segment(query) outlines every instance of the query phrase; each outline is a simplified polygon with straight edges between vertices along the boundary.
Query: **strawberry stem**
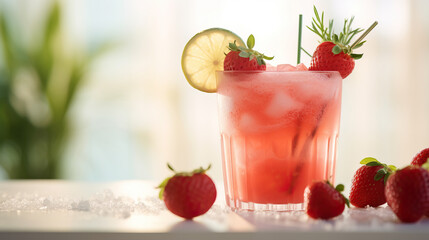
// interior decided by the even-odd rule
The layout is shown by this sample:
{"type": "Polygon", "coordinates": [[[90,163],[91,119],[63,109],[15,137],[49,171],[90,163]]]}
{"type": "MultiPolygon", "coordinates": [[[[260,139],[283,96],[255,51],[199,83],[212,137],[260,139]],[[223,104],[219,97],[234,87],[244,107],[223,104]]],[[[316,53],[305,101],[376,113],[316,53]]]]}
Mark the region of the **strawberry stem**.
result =
{"type": "Polygon", "coordinates": [[[376,21],[359,37],[351,46],[350,49],[352,49],[357,45],[368,35],[371,30],[375,28],[375,26],[379,23],[376,21]]]}
{"type": "Polygon", "coordinates": [[[301,60],[301,52],[302,46],[301,48],[302,32],[302,14],[299,14],[299,27],[298,32],[299,30],[298,35],[298,45],[297,60],[297,64],[300,64],[301,60]]]}

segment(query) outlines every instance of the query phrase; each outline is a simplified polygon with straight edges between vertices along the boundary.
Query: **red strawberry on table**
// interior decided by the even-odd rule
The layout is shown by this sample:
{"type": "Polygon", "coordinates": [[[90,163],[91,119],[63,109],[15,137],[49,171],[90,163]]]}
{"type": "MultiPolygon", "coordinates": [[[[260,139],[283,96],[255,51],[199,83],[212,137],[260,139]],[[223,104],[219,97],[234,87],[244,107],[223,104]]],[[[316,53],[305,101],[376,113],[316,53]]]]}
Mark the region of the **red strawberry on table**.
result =
{"type": "MultiPolygon", "coordinates": [[[[421,166],[422,167],[428,170],[429,170],[429,148],[427,148],[422,150],[412,159],[411,165],[421,166]]],[[[429,209],[428,209],[425,214],[426,217],[429,217],[429,209]]]]}
{"type": "Polygon", "coordinates": [[[351,204],[357,207],[362,208],[367,206],[376,207],[385,203],[386,203],[385,194],[385,184],[390,174],[396,170],[396,166],[383,164],[373,158],[368,157],[368,158],[363,159],[360,163],[365,165],[358,169],[355,173],[353,177],[351,190],[349,198],[351,204]]]}
{"type": "Polygon", "coordinates": [[[410,165],[393,173],[387,181],[385,190],[386,198],[388,204],[399,219],[403,222],[415,222],[421,219],[425,213],[428,213],[429,209],[429,171],[418,166],[410,165]]]}
{"type": "Polygon", "coordinates": [[[237,46],[235,42],[233,43],[229,43],[229,49],[231,50],[226,56],[224,60],[224,71],[228,71],[247,70],[245,71],[257,70],[266,71],[266,64],[264,59],[272,61],[273,57],[268,57],[254,50],[253,49],[255,42],[255,38],[251,34],[247,40],[247,47],[237,46]]]}
{"type": "Polygon", "coordinates": [[[211,168],[210,164],[205,170],[201,167],[190,172],[176,172],[168,163],[168,167],[175,173],[173,176],[166,179],[157,187],[161,189],[158,197],[164,200],[166,207],[173,213],[188,220],[206,213],[210,209],[214,202],[217,194],[214,182],[212,180],[205,172],[211,168]]]}
{"type": "Polygon", "coordinates": [[[412,165],[416,165],[421,166],[428,161],[429,157],[429,148],[426,148],[419,152],[413,159],[411,163],[412,165]]]}
{"type": "Polygon", "coordinates": [[[349,206],[348,199],[344,197],[340,192],[344,190],[344,186],[340,184],[335,187],[335,189],[329,181],[319,181],[314,183],[307,187],[304,193],[304,203],[308,216],[315,219],[329,219],[335,217],[339,215],[344,211],[345,205],[349,206]]]}
{"type": "Polygon", "coordinates": [[[333,30],[333,20],[329,20],[329,26],[324,26],[324,11],[320,17],[315,6],[314,8],[315,18],[313,18],[312,26],[307,28],[320,36],[322,40],[320,45],[316,49],[312,57],[309,69],[311,71],[338,71],[344,80],[353,70],[355,65],[354,60],[360,59],[363,54],[354,54],[352,51],[362,46],[365,42],[363,39],[375,26],[378,23],[376,22],[356,41],[350,45],[350,42],[355,35],[363,31],[363,29],[358,28],[353,30],[351,27],[354,17],[345,20],[343,30],[340,34],[335,34],[333,30]]]}

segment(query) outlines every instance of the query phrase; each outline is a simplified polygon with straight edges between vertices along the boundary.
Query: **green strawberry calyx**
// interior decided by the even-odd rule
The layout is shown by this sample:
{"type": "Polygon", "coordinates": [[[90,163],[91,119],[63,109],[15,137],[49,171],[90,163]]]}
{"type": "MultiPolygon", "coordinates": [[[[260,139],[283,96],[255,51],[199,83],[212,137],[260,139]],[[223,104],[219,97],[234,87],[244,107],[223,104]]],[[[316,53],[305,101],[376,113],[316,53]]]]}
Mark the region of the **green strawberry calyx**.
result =
{"type": "Polygon", "coordinates": [[[350,203],[349,199],[345,197],[342,193],[344,190],[344,186],[343,184],[339,184],[335,187],[328,181],[325,182],[333,188],[340,193],[344,200],[346,205],[347,205],[348,208],[350,208],[350,203]]]}
{"type": "Polygon", "coordinates": [[[350,57],[356,60],[361,58],[364,54],[356,54],[352,51],[359,48],[367,41],[362,41],[365,36],[377,25],[377,21],[372,25],[363,33],[359,39],[352,44],[350,43],[353,37],[365,30],[360,28],[354,29],[351,26],[354,19],[353,15],[350,19],[345,19],[342,31],[337,35],[333,30],[333,19],[329,19],[328,27],[324,25],[324,11],[320,16],[315,6],[314,5],[314,9],[315,19],[313,16],[312,20],[311,27],[307,26],[308,29],[320,36],[322,40],[321,42],[325,42],[327,41],[336,44],[332,49],[332,53],[336,55],[342,52],[346,54],[350,55],[350,57]]]}
{"type": "Polygon", "coordinates": [[[177,176],[181,176],[190,177],[196,174],[204,174],[211,168],[211,164],[209,164],[207,168],[205,168],[201,167],[193,170],[194,171],[188,172],[178,172],[168,163],[167,162],[167,166],[172,172],[173,170],[174,175],[166,178],[155,188],[160,189],[159,196],[159,197],[162,201],[164,191],[167,184],[170,179],[177,176]]]}
{"type": "Polygon", "coordinates": [[[384,184],[386,184],[387,180],[391,174],[397,170],[397,168],[393,165],[388,165],[380,162],[376,159],[371,157],[369,157],[362,159],[360,162],[360,164],[368,166],[383,166],[383,168],[379,169],[374,177],[375,182],[376,181],[378,181],[383,178],[384,178],[384,184]]]}
{"type": "Polygon", "coordinates": [[[275,57],[269,57],[255,50],[253,50],[253,48],[255,44],[255,39],[253,35],[252,34],[248,37],[247,42],[247,47],[239,46],[236,45],[236,41],[232,42],[234,43],[229,43],[228,49],[232,51],[237,51],[239,52],[239,56],[245,58],[249,58],[249,62],[255,58],[259,65],[266,65],[265,60],[271,60],[275,57]]]}

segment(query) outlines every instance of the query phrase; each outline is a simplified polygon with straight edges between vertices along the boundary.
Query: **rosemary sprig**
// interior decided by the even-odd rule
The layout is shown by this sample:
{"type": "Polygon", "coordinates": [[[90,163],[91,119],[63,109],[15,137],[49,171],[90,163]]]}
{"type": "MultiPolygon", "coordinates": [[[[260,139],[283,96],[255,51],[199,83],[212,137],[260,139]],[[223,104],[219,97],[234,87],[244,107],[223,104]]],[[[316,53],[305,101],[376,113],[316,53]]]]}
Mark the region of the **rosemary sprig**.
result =
{"type": "Polygon", "coordinates": [[[328,26],[325,26],[324,19],[324,11],[320,15],[315,6],[314,7],[314,12],[315,16],[311,24],[311,27],[307,26],[307,28],[316,34],[321,37],[321,42],[331,41],[337,45],[331,51],[335,54],[342,52],[349,54],[354,58],[359,59],[363,54],[352,54],[353,50],[358,48],[362,46],[366,41],[360,42],[351,46],[350,45],[351,40],[358,34],[365,30],[360,28],[354,29],[352,27],[354,16],[349,19],[345,19],[344,22],[342,31],[338,34],[335,33],[333,29],[333,19],[328,20],[328,26]]]}

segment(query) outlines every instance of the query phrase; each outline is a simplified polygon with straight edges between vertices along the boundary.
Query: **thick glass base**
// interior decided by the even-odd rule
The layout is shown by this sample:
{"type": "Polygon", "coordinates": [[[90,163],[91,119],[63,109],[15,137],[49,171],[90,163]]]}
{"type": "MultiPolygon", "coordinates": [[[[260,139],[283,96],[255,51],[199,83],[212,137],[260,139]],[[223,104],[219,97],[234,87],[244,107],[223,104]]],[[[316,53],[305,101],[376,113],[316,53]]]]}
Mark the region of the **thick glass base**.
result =
{"type": "Polygon", "coordinates": [[[265,204],[249,202],[239,201],[241,200],[235,200],[227,196],[226,199],[227,205],[234,211],[277,211],[275,212],[282,211],[300,211],[305,210],[304,203],[284,204],[265,204]]]}

